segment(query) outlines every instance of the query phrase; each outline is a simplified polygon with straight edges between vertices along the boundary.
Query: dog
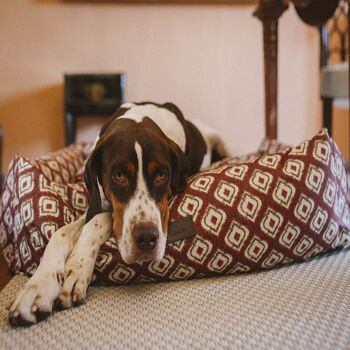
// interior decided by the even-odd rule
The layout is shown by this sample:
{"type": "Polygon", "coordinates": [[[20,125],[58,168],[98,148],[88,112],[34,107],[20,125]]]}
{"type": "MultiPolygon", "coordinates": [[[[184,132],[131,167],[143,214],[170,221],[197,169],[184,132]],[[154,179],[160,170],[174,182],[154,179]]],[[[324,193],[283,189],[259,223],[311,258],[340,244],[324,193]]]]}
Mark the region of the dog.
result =
{"type": "Polygon", "coordinates": [[[97,255],[102,244],[113,234],[117,243],[121,257],[128,264],[147,261],[160,261],[163,257],[165,250],[169,217],[168,198],[185,188],[188,177],[203,168],[229,155],[227,147],[217,133],[200,122],[191,122],[185,119],[179,108],[171,103],[159,104],[148,102],[141,103],[127,103],[121,106],[102,128],[93,150],[86,163],[84,178],[88,193],[88,211],[75,221],[60,228],[52,236],[46,248],[41,262],[36,271],[16,297],[9,309],[9,320],[13,326],[34,324],[50,315],[58,298],[62,308],[68,308],[85,302],[87,289],[90,284],[97,255]]]}

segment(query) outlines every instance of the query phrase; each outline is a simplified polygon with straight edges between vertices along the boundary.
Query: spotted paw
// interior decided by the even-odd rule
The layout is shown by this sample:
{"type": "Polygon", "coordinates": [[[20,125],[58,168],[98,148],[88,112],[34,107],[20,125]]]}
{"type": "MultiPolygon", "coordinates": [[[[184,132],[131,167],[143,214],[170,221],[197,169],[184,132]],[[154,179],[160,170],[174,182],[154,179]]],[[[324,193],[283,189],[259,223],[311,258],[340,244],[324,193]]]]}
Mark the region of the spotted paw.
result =
{"type": "Polygon", "coordinates": [[[85,258],[85,262],[83,257],[74,256],[69,258],[66,264],[65,269],[65,278],[64,283],[59,296],[60,304],[63,309],[70,308],[74,306],[77,306],[85,302],[86,294],[89,285],[91,281],[91,278],[94,265],[94,261],[90,261],[85,258]]]}
{"type": "Polygon", "coordinates": [[[57,299],[62,285],[64,276],[62,272],[48,272],[36,274],[28,280],[24,287],[18,294],[9,309],[9,321],[14,326],[29,326],[47,318],[52,312],[55,300],[57,299]]]}

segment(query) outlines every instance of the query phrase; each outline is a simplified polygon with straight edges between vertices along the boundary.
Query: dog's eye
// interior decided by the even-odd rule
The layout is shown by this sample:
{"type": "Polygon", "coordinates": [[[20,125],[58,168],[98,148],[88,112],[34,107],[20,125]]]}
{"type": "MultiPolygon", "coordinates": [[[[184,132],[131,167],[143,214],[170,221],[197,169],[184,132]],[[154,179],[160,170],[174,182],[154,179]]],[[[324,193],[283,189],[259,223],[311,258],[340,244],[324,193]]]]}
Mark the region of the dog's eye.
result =
{"type": "Polygon", "coordinates": [[[118,184],[122,185],[126,185],[128,184],[128,180],[126,176],[124,175],[122,171],[116,171],[113,175],[113,180],[118,184]]]}
{"type": "Polygon", "coordinates": [[[155,179],[155,183],[156,185],[160,185],[165,183],[168,177],[167,173],[164,171],[160,171],[157,175],[155,179]]]}

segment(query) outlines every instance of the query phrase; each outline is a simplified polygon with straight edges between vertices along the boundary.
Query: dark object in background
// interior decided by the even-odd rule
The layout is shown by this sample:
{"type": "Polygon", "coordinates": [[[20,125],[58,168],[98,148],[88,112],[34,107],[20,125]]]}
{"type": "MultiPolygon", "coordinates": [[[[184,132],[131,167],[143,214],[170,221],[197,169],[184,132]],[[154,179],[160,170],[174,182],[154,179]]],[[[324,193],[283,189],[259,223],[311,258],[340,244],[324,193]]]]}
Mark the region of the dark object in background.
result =
{"type": "MultiPolygon", "coordinates": [[[[323,126],[329,130],[329,134],[332,136],[333,103],[336,98],[349,98],[349,89],[350,73],[347,66],[343,65],[343,67],[334,65],[334,61],[340,63],[349,61],[349,22],[348,18],[349,6],[348,0],[340,0],[339,5],[336,9],[332,17],[327,23],[319,27],[320,33],[320,45],[321,51],[320,56],[321,78],[321,97],[323,104],[323,126]]],[[[350,129],[349,131],[349,143],[350,141],[350,129]]]]}
{"type": "MultiPolygon", "coordinates": [[[[343,13],[346,7],[346,16],[348,16],[348,0],[292,0],[289,2],[284,0],[259,0],[257,8],[253,14],[263,23],[264,57],[265,83],[265,131],[266,137],[273,139],[277,139],[277,129],[278,93],[277,89],[278,83],[278,25],[280,16],[287,10],[290,2],[296,8],[298,14],[302,20],[309,24],[316,25],[323,28],[325,23],[332,15],[334,11],[337,16],[337,5],[343,13]]],[[[326,115],[330,109],[330,101],[326,100],[324,109],[326,115]]],[[[328,121],[332,117],[324,116],[325,124],[328,128],[330,124],[328,121]]],[[[348,55],[343,47],[342,50],[342,57],[348,55]]],[[[340,38],[346,38],[347,28],[343,36],[340,38]]],[[[321,52],[321,58],[325,54],[321,52]]],[[[322,58],[321,63],[326,59],[322,58]]]]}
{"type": "Polygon", "coordinates": [[[0,127],[0,195],[2,192],[2,186],[4,178],[4,174],[2,172],[2,161],[3,143],[3,130],[1,126],[0,127]]]}
{"type": "Polygon", "coordinates": [[[310,1],[306,1],[299,4],[295,4],[295,9],[301,19],[306,23],[313,26],[322,26],[333,14],[338,5],[339,0],[314,0],[310,1]]]}
{"type": "Polygon", "coordinates": [[[65,124],[65,137],[66,145],[72,144],[75,140],[76,130],[76,122],[75,120],[77,116],[98,116],[105,115],[109,117],[120,105],[124,103],[124,94],[125,78],[124,74],[65,74],[64,79],[64,102],[65,124]]]}
{"type": "Polygon", "coordinates": [[[299,6],[295,5],[296,12],[305,23],[318,27],[320,32],[320,43],[321,91],[321,97],[323,104],[323,126],[327,128],[332,137],[332,112],[334,99],[348,97],[348,68],[333,65],[329,65],[331,57],[335,56],[338,62],[348,62],[349,48],[346,43],[349,35],[348,32],[348,9],[349,7],[348,0],[307,0],[299,6]],[[335,41],[340,43],[336,46],[331,47],[331,38],[335,41]],[[331,25],[326,25],[329,20],[331,25]]]}

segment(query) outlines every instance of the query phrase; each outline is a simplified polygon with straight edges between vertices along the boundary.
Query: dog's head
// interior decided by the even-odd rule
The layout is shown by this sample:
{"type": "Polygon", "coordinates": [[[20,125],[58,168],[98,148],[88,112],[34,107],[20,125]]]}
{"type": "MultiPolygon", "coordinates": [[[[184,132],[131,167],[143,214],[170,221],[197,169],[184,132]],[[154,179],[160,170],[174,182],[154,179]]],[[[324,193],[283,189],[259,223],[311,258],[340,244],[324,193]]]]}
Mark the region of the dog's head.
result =
{"type": "Polygon", "coordinates": [[[188,161],[182,150],[171,140],[160,129],[151,119],[146,117],[139,123],[125,118],[115,119],[101,136],[95,148],[86,165],[85,174],[85,180],[89,193],[89,207],[87,215],[87,221],[102,211],[101,202],[101,191],[108,201],[111,207],[113,219],[113,231],[122,257],[125,262],[130,263],[145,261],[158,261],[162,259],[165,249],[169,215],[168,200],[171,194],[181,191],[185,187],[188,171],[188,161]]]}

